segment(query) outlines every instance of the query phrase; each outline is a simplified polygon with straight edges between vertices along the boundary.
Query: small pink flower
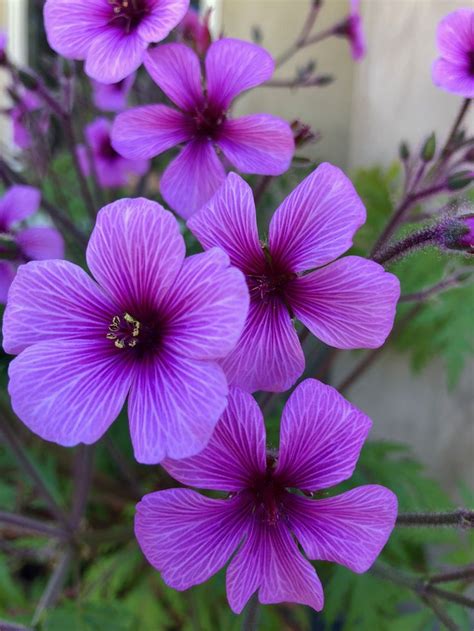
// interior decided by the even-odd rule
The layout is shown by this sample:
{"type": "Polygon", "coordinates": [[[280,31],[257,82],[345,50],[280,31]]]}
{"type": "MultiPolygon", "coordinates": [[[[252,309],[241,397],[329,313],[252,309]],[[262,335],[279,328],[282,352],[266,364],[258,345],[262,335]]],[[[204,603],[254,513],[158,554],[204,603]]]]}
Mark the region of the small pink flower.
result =
{"type": "Polygon", "coordinates": [[[137,75],[133,73],[117,83],[107,84],[101,83],[91,79],[93,102],[97,109],[108,112],[119,112],[126,109],[128,96],[137,75]]]}
{"type": "Polygon", "coordinates": [[[350,0],[350,12],[348,17],[336,28],[335,33],[336,35],[347,38],[349,42],[353,59],[359,61],[365,56],[366,48],[366,43],[363,28],[362,18],[360,14],[360,0],[350,0]]]}
{"type": "Polygon", "coordinates": [[[466,98],[474,98],[474,9],[460,9],[449,14],[440,21],[437,31],[437,46],[441,56],[433,63],[432,76],[434,84],[449,92],[460,95],[466,98]]]}
{"type": "Polygon", "coordinates": [[[184,42],[191,46],[199,56],[204,56],[211,43],[211,36],[209,26],[210,11],[201,19],[198,12],[194,8],[190,8],[177,28],[177,32],[184,42]]]}
{"type": "Polygon", "coordinates": [[[209,443],[197,456],[179,461],[165,460],[162,465],[178,482],[198,488],[221,491],[228,499],[210,498],[188,489],[170,489],[146,495],[137,506],[135,532],[139,544],[148,561],[160,572],[164,581],[172,588],[184,590],[208,580],[231,559],[226,578],[228,602],[235,613],[240,613],[251,596],[257,591],[261,603],[293,602],[308,605],[318,611],[323,608],[324,600],[322,585],[309,559],[336,562],[358,573],[366,572],[377,558],[393,530],[397,513],[397,498],[389,489],[378,485],[361,486],[333,497],[310,499],[312,493],[332,487],[351,477],[371,424],[367,416],[344,399],[335,389],[309,378],[299,385],[288,400],[282,414],[279,451],[267,450],[264,420],[258,406],[252,396],[235,389],[231,391],[228,406],[218,423],[209,443]]]}

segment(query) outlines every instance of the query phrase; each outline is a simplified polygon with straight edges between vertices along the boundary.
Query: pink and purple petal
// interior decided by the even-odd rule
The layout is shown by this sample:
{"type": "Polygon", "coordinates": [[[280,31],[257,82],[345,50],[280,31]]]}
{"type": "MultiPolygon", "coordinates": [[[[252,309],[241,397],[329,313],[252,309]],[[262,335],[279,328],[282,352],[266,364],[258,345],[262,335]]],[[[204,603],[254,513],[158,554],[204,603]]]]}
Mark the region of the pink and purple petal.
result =
{"type": "Polygon", "coordinates": [[[226,251],[230,258],[231,262],[245,273],[254,272],[264,266],[265,260],[258,236],[255,205],[251,188],[241,177],[233,173],[229,173],[224,183],[215,194],[189,221],[187,225],[205,249],[217,246],[226,251]]]}
{"type": "Polygon", "coordinates": [[[64,258],[64,241],[61,235],[56,229],[50,227],[34,226],[20,231],[16,236],[16,241],[21,251],[25,258],[34,260],[57,259],[64,258]]]}
{"type": "Polygon", "coordinates": [[[10,187],[0,199],[0,231],[6,231],[14,224],[27,218],[38,211],[40,205],[41,195],[40,191],[36,188],[24,185],[15,185],[10,187]]]}
{"type": "Polygon", "coordinates": [[[141,64],[148,44],[135,32],[126,33],[121,29],[108,27],[95,36],[88,50],[85,65],[85,71],[88,76],[103,83],[117,83],[136,71],[141,64]]]}
{"type": "MultiPolygon", "coordinates": [[[[435,61],[432,68],[432,78],[435,85],[452,93],[468,98],[474,98],[474,72],[468,73],[466,66],[453,63],[445,59],[441,58],[435,61]]],[[[473,59],[474,57],[474,49],[473,51],[473,59]]]]}
{"type": "Polygon", "coordinates": [[[248,311],[249,299],[248,289],[244,276],[240,270],[230,266],[229,256],[219,248],[214,248],[206,252],[189,257],[185,260],[172,288],[166,297],[166,303],[163,307],[165,320],[163,344],[175,353],[201,360],[224,358],[235,346],[243,328],[248,311]]]}
{"type": "Polygon", "coordinates": [[[270,298],[267,303],[257,298],[251,300],[248,316],[244,329],[235,349],[222,361],[229,383],[248,392],[253,392],[258,390],[278,392],[284,391],[291,387],[304,370],[305,362],[304,355],[296,332],[286,306],[277,298],[270,298]]]}
{"type": "Polygon", "coordinates": [[[288,507],[289,525],[310,559],[334,562],[345,566],[357,573],[365,572],[370,568],[384,547],[395,525],[398,503],[395,494],[387,488],[377,485],[367,485],[352,490],[337,496],[319,500],[312,500],[291,494],[288,507]]]}
{"type": "Polygon", "coordinates": [[[166,211],[157,203],[142,198],[118,200],[106,206],[100,211],[88,245],[86,256],[90,270],[99,283],[124,311],[139,319],[142,312],[157,307],[175,280],[183,262],[185,253],[185,245],[176,220],[170,212],[166,211]]]}
{"type": "Polygon", "coordinates": [[[345,399],[333,388],[313,379],[306,379],[294,391],[283,409],[280,431],[280,446],[277,466],[275,474],[285,486],[293,487],[308,491],[315,491],[331,487],[347,479],[352,475],[362,447],[372,424],[368,417],[345,399]]]}
{"type": "Polygon", "coordinates": [[[323,607],[324,597],[321,583],[313,567],[301,554],[290,532],[281,521],[271,527],[254,517],[253,525],[244,544],[231,562],[227,571],[227,596],[232,610],[236,613],[240,613],[251,596],[258,589],[259,602],[266,604],[289,602],[308,605],[319,612],[323,607]]]}
{"type": "Polygon", "coordinates": [[[137,367],[136,376],[131,389],[128,403],[130,430],[136,461],[146,464],[157,464],[167,457],[177,459],[190,457],[200,452],[208,443],[217,422],[227,404],[228,387],[223,371],[216,363],[189,359],[161,349],[156,355],[141,359],[137,367]]]}
{"type": "Polygon", "coordinates": [[[366,220],[366,212],[363,204],[350,181],[341,170],[325,162],[300,183],[283,202],[276,211],[271,221],[269,231],[269,245],[272,257],[281,267],[294,272],[301,272],[326,264],[342,254],[351,247],[353,235],[366,220]]]}
{"type": "Polygon", "coordinates": [[[214,108],[224,111],[228,109],[233,99],[242,92],[259,85],[270,79],[274,70],[274,62],[270,54],[263,48],[249,42],[231,38],[226,38],[215,41],[209,48],[205,60],[207,91],[209,102],[214,108]]]}
{"type": "Polygon", "coordinates": [[[144,62],[147,70],[152,78],[168,97],[172,101],[183,111],[191,112],[203,105],[204,99],[201,80],[201,72],[199,58],[190,48],[183,44],[177,43],[169,43],[147,51],[144,62]]]}
{"type": "Polygon", "coordinates": [[[137,159],[152,158],[181,143],[189,141],[192,136],[189,119],[185,114],[164,105],[149,105],[131,109],[118,115],[114,122],[112,130],[112,144],[116,151],[126,158],[137,159]]]}
{"type": "Polygon", "coordinates": [[[282,119],[266,114],[256,114],[233,119],[227,119],[221,126],[217,144],[222,150],[229,161],[241,172],[248,173],[271,175],[280,175],[288,169],[291,163],[295,147],[293,134],[288,123],[282,119]]]}
{"type": "MultiPolygon", "coordinates": [[[[11,362],[9,368],[9,391],[13,410],[28,428],[43,439],[71,447],[80,443],[90,444],[96,442],[105,432],[121,411],[128,393],[132,376],[123,356],[104,336],[103,340],[79,339],[54,339],[30,346],[11,362]]],[[[55,319],[50,317],[49,326],[53,330],[56,325],[55,319]]]]}
{"type": "Polygon", "coordinates": [[[400,292],[400,285],[396,276],[385,271],[382,266],[372,261],[353,256],[348,256],[305,276],[300,277],[288,284],[286,291],[286,297],[296,316],[317,337],[330,346],[342,349],[367,348],[377,348],[383,344],[392,329],[396,311],[396,307],[400,292]]]}
{"type": "Polygon", "coordinates": [[[181,21],[185,15],[189,7],[189,0],[147,0],[149,12],[138,26],[137,31],[140,37],[145,41],[149,43],[154,43],[159,42],[166,38],[170,33],[181,21]]]}
{"type": "Polygon", "coordinates": [[[240,497],[229,500],[220,500],[208,498],[188,489],[171,489],[145,495],[136,507],[135,526],[135,534],[141,549],[150,564],[160,572],[165,583],[174,589],[183,590],[207,580],[222,568],[237,547],[245,533],[246,527],[245,513],[242,513],[240,497]]]}
{"type": "Polygon", "coordinates": [[[111,319],[117,314],[118,309],[82,269],[78,266],[66,261],[54,260],[29,263],[20,267],[11,288],[8,305],[3,318],[3,343],[6,353],[18,354],[29,346],[42,342],[48,343],[53,349],[57,340],[74,340],[85,339],[91,345],[94,339],[105,339],[111,319]]]}
{"type": "Polygon", "coordinates": [[[6,304],[9,291],[11,285],[15,277],[16,271],[14,266],[11,262],[2,260],[0,263],[0,304],[6,304]]]}
{"type": "Polygon", "coordinates": [[[259,406],[251,395],[234,388],[229,391],[228,405],[216,426],[211,438],[204,450],[194,457],[178,460],[167,459],[161,463],[171,476],[183,484],[204,489],[237,492],[248,487],[254,478],[264,473],[266,466],[266,437],[264,421],[259,406]]]}
{"type": "Polygon", "coordinates": [[[136,77],[136,73],[133,73],[124,79],[116,83],[110,84],[104,84],[91,79],[92,91],[92,96],[95,107],[100,110],[107,112],[119,112],[127,108],[127,99],[136,77]]]}
{"type": "Polygon", "coordinates": [[[446,15],[438,24],[436,40],[437,40],[437,46],[442,58],[456,65],[463,65],[467,66],[468,57],[468,53],[474,51],[474,10],[471,8],[462,8],[446,15]]]}
{"type": "Polygon", "coordinates": [[[190,142],[168,166],[162,176],[160,186],[160,191],[167,204],[183,218],[188,219],[210,199],[225,179],[225,170],[210,141],[198,139],[190,142]]]}

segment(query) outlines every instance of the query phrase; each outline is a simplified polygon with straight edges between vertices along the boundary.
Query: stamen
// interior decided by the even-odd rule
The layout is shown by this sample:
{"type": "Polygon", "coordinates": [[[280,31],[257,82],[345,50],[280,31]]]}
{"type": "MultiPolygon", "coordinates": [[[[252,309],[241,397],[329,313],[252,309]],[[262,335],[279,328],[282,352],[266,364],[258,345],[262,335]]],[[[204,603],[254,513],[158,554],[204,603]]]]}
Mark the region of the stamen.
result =
{"type": "Polygon", "coordinates": [[[111,323],[108,328],[108,332],[106,335],[106,339],[113,341],[116,348],[120,349],[136,347],[141,329],[141,323],[128,313],[124,313],[123,316],[114,316],[111,323]]]}

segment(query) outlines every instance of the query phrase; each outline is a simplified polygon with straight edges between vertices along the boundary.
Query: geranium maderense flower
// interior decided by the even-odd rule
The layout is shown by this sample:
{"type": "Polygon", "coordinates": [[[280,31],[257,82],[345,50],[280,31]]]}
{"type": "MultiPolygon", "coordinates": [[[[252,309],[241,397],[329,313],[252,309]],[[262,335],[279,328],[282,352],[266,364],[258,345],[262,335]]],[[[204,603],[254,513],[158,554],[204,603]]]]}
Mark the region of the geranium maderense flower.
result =
{"type": "Polygon", "coordinates": [[[277,175],[288,169],[294,150],[293,134],[288,123],[279,118],[265,114],[257,114],[231,119],[227,113],[233,99],[239,94],[268,80],[273,73],[274,65],[272,57],[261,47],[236,39],[221,39],[211,44],[205,59],[206,90],[202,89],[199,57],[187,45],[176,43],[163,45],[149,51],[145,58],[145,65],[152,78],[181,111],[162,105],[150,105],[132,109],[120,114],[115,121],[112,132],[113,145],[119,153],[130,159],[151,158],[181,143],[186,143],[184,148],[163,173],[160,184],[161,193],[168,204],[184,218],[188,218],[210,198],[225,178],[224,167],[214,148],[215,145],[237,169],[245,173],[277,175]]]}
{"type": "Polygon", "coordinates": [[[83,144],[77,148],[82,171],[85,175],[89,175],[91,171],[90,163],[92,159],[95,174],[100,185],[105,188],[115,188],[127,185],[130,173],[139,176],[146,174],[149,168],[149,160],[128,160],[115,151],[111,143],[111,122],[105,118],[98,118],[86,127],[85,134],[89,150],[83,144]]]}
{"type": "Polygon", "coordinates": [[[100,211],[87,248],[87,262],[97,284],[80,267],[65,261],[33,262],[21,267],[11,287],[3,325],[5,352],[19,355],[11,363],[9,389],[13,408],[21,420],[34,432],[43,438],[67,446],[98,441],[120,412],[127,397],[131,437],[137,461],[156,464],[166,455],[179,458],[195,454],[205,446],[227,402],[227,384],[224,373],[216,361],[231,350],[241,331],[248,305],[248,291],[240,271],[229,266],[228,256],[218,248],[185,259],[185,246],[177,220],[157,203],[144,199],[123,199],[106,206],[100,211]]]}
{"type": "Polygon", "coordinates": [[[186,485],[229,493],[228,499],[212,499],[189,489],[170,489],[146,495],[136,507],[135,533],[144,554],[169,586],[181,591],[205,581],[222,568],[236,551],[227,570],[227,594],[230,606],[235,613],[240,613],[251,595],[257,591],[261,603],[297,602],[321,611],[324,600],[322,587],[314,568],[299,550],[295,537],[308,559],[330,561],[344,565],[359,574],[368,570],[389,538],[397,516],[397,498],[388,488],[376,485],[362,486],[331,498],[315,499],[304,497],[342,482],[351,476],[371,425],[370,419],[344,399],[336,390],[310,378],[300,384],[288,400],[282,415],[279,451],[266,451],[264,421],[258,406],[252,396],[236,389],[231,391],[228,407],[219,421],[207,447],[197,456],[179,461],[165,460],[163,466],[174,478],[186,485]]]}
{"type": "Polygon", "coordinates": [[[100,110],[108,112],[119,112],[127,108],[127,99],[136,77],[136,73],[133,73],[117,83],[107,84],[101,83],[91,79],[92,93],[93,104],[100,110]]]}
{"type": "Polygon", "coordinates": [[[344,37],[348,39],[350,46],[352,58],[356,61],[360,61],[364,57],[366,50],[366,43],[363,28],[362,18],[360,14],[360,0],[350,0],[350,12],[348,17],[336,28],[335,33],[336,35],[344,37]]]}
{"type": "Polygon", "coordinates": [[[85,60],[85,72],[91,77],[103,83],[116,83],[134,72],[142,63],[144,54],[150,43],[157,43],[166,38],[170,32],[183,18],[189,6],[189,0],[90,0],[84,1],[62,0],[47,0],[44,9],[44,22],[49,45],[58,53],[67,58],[85,60]]]}
{"type": "Polygon", "coordinates": [[[18,224],[38,211],[40,204],[41,195],[39,190],[33,187],[16,185],[9,188],[0,200],[0,303],[6,303],[9,288],[15,276],[16,270],[19,265],[31,260],[63,258],[64,254],[64,242],[61,235],[53,228],[45,226],[35,226],[18,228],[18,224]]]}
{"type": "Polygon", "coordinates": [[[250,291],[251,302],[246,325],[237,346],[222,362],[230,383],[248,391],[262,390],[281,391],[288,389],[303,372],[305,364],[304,355],[291,318],[296,317],[316,336],[328,345],[343,349],[379,347],[384,342],[392,327],[400,290],[398,279],[375,262],[356,256],[348,256],[331,263],[351,246],[354,233],[366,221],[365,209],[352,184],[342,171],[329,164],[322,164],[299,185],[280,205],[270,221],[268,243],[261,243],[258,236],[254,201],[250,187],[236,174],[229,174],[225,183],[208,203],[187,224],[205,249],[218,245],[228,253],[234,265],[245,273],[250,291]]]}
{"type": "Polygon", "coordinates": [[[469,98],[474,98],[474,10],[465,8],[455,11],[447,15],[440,21],[437,31],[437,46],[441,56],[434,63],[432,73],[433,82],[438,86],[450,92],[469,98]]]}

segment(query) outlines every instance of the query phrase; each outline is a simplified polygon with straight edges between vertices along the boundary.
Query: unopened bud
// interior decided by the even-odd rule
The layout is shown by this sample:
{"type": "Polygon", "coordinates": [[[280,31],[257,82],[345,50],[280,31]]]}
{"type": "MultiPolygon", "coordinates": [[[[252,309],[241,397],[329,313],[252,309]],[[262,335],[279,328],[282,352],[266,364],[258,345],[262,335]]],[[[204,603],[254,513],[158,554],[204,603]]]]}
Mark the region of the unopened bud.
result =
{"type": "Polygon", "coordinates": [[[454,174],[448,177],[447,182],[447,188],[452,191],[460,190],[464,188],[470,184],[474,181],[474,171],[470,171],[466,170],[454,174]]]}
{"type": "Polygon", "coordinates": [[[448,249],[452,250],[465,251],[469,253],[474,253],[474,215],[471,214],[449,219],[440,226],[439,232],[441,245],[448,249]]]}
{"type": "Polygon", "coordinates": [[[259,44],[263,41],[263,34],[261,28],[258,26],[253,26],[251,30],[251,38],[254,43],[259,44]]]}
{"type": "Polygon", "coordinates": [[[25,88],[31,91],[35,91],[38,86],[38,82],[36,78],[27,72],[23,70],[18,70],[18,77],[19,81],[23,84],[25,88]]]}
{"type": "Polygon", "coordinates": [[[321,75],[317,77],[315,84],[319,86],[325,86],[330,84],[334,81],[334,77],[331,75],[321,75]]]}
{"type": "Polygon", "coordinates": [[[410,150],[408,145],[405,141],[400,144],[399,150],[399,154],[400,158],[402,161],[406,161],[409,159],[410,155],[410,150]]]}
{"type": "Polygon", "coordinates": [[[424,162],[430,162],[434,157],[436,149],[436,138],[434,132],[433,132],[424,143],[421,153],[421,157],[424,162]]]}

